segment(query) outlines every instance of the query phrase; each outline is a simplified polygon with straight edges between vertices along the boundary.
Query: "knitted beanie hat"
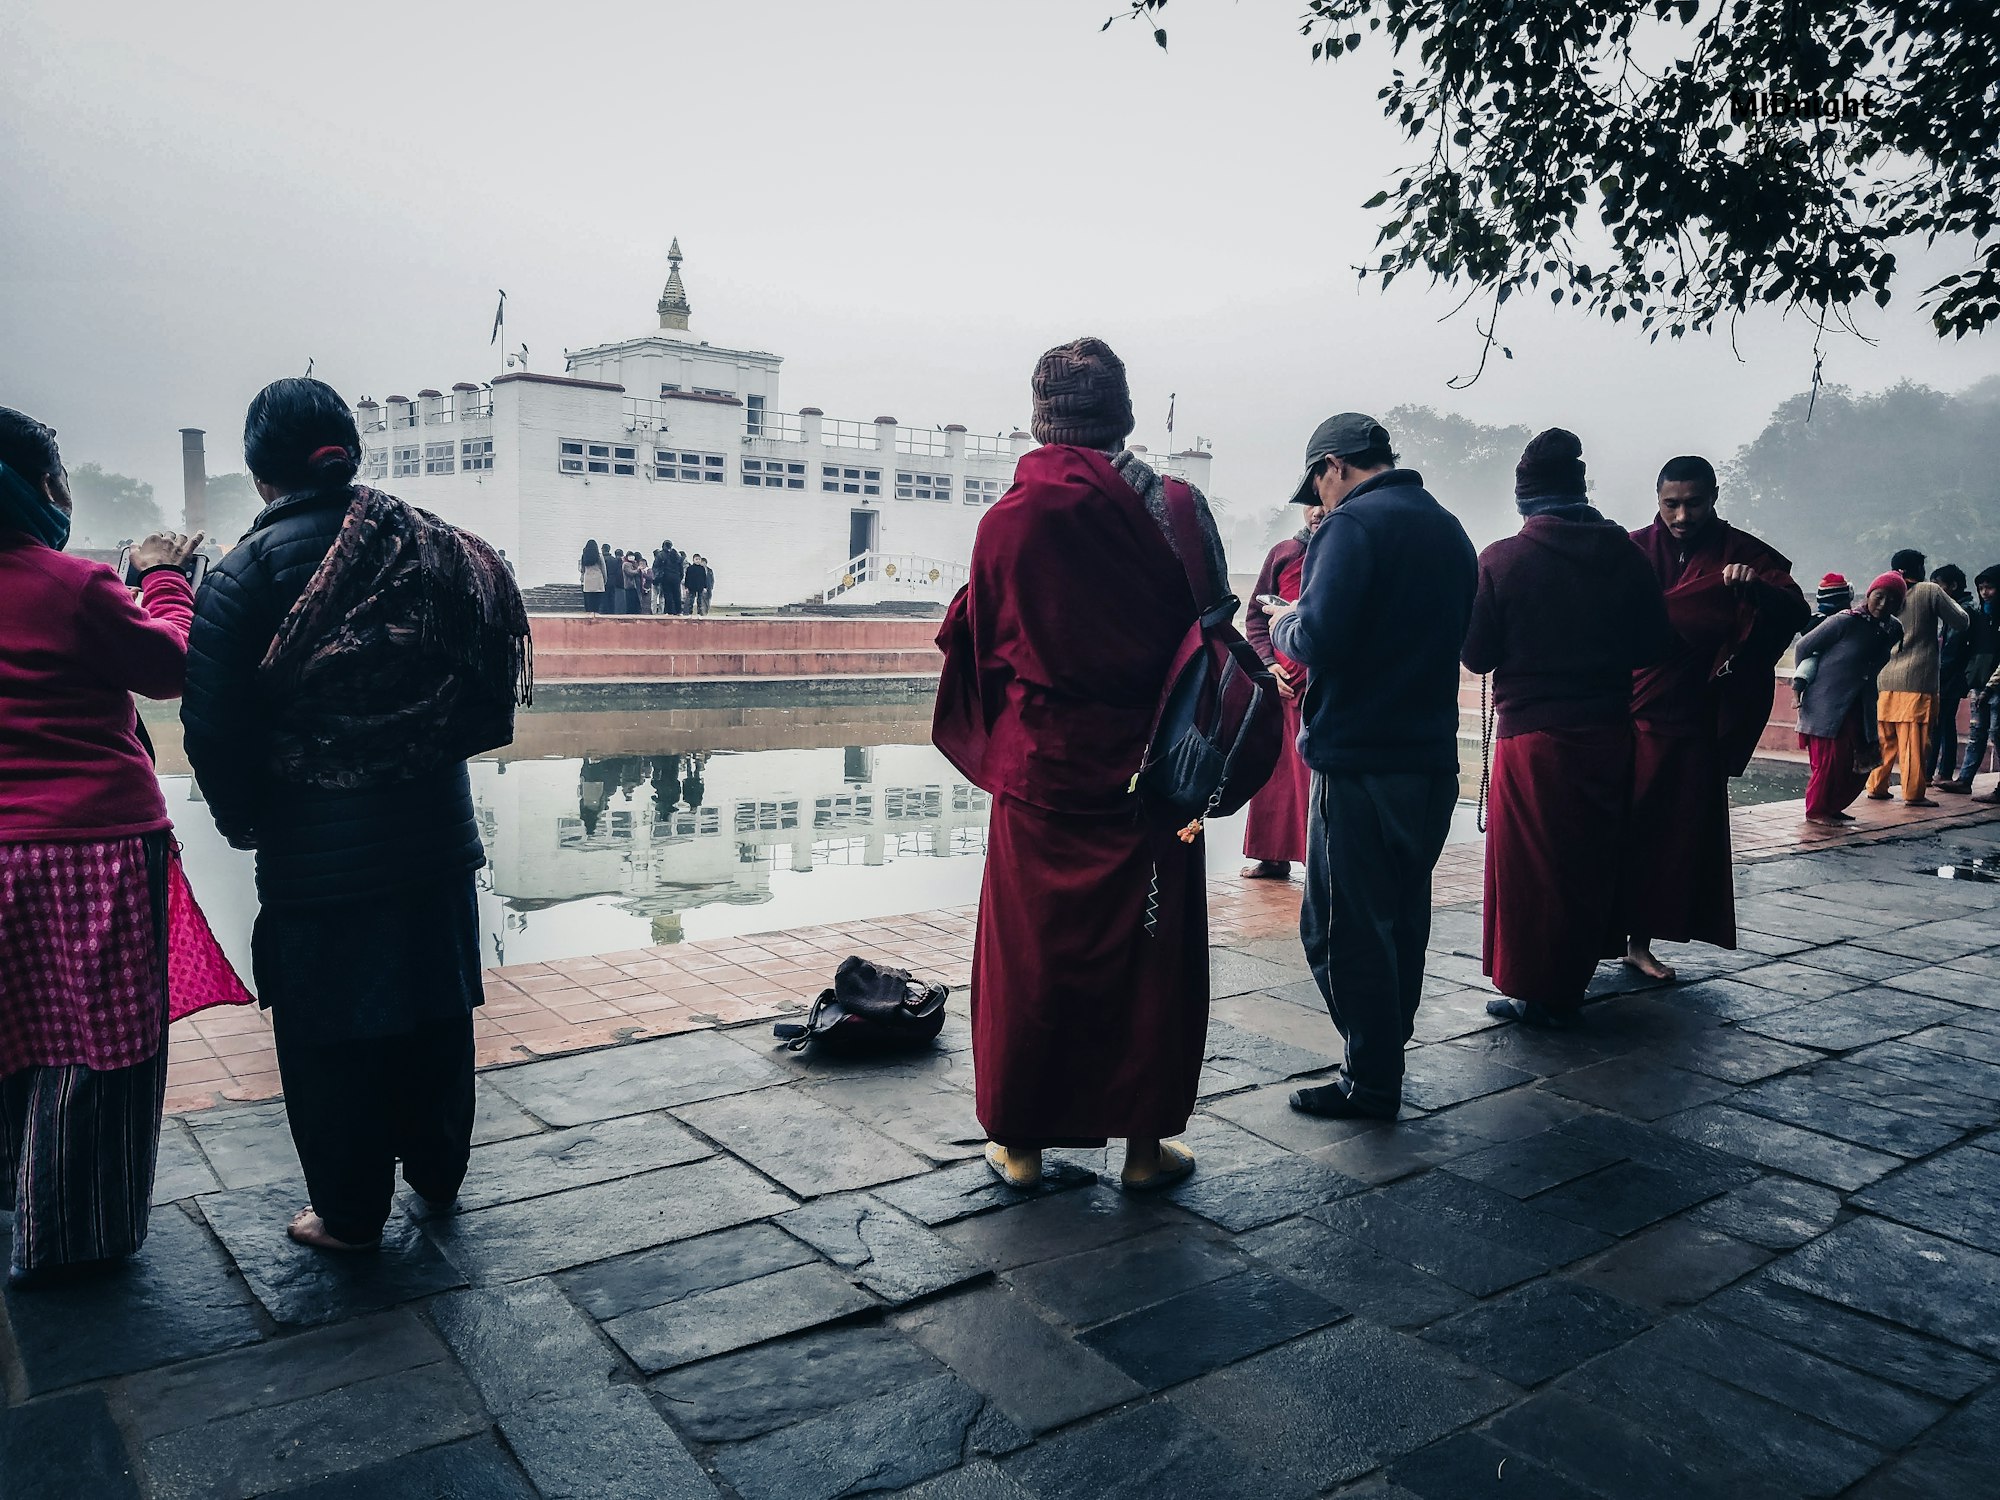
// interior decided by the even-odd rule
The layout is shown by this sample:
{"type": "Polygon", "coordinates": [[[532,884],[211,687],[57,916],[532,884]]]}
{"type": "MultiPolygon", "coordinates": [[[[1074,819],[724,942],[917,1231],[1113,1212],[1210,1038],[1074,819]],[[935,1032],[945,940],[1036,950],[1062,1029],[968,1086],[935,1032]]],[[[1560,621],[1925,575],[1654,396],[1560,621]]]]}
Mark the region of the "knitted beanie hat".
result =
{"type": "Polygon", "coordinates": [[[1551,428],[1535,436],[1526,446],[1516,468],[1515,494],[1518,499],[1563,495],[1582,495],[1585,491],[1585,469],[1580,438],[1565,429],[1551,428]]]}
{"type": "Polygon", "coordinates": [[[1098,338],[1085,337],[1047,351],[1039,360],[1030,383],[1033,397],[1032,434],[1041,443],[1112,449],[1121,446],[1135,425],[1124,365],[1108,345],[1098,338]]]}
{"type": "Polygon", "coordinates": [[[1816,604],[1819,611],[1825,614],[1837,613],[1851,607],[1853,600],[1853,590],[1844,576],[1836,572],[1830,572],[1823,577],[1818,586],[1816,596],[1816,604]]]}
{"type": "Polygon", "coordinates": [[[1868,592],[1872,593],[1878,590],[1888,593],[1894,601],[1900,604],[1906,600],[1908,588],[1907,581],[1897,572],[1885,572],[1873,580],[1869,586],[1868,592]]]}

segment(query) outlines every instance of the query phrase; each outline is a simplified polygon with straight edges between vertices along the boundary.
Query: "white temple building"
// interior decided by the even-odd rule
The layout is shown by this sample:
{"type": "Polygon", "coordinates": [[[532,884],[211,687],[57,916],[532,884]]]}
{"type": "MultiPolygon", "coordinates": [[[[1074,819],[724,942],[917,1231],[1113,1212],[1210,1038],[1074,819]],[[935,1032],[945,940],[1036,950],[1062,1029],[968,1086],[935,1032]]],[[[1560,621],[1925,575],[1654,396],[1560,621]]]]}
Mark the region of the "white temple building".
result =
{"type": "MultiPolygon", "coordinates": [[[[867,421],[835,419],[810,406],[788,412],[780,402],[780,355],[708,342],[693,329],[677,239],[657,311],[658,327],[632,339],[569,352],[564,376],[522,372],[355,405],[365,448],[362,479],[478,533],[508,553],[523,586],[576,582],[584,542],[649,554],[664,541],[705,557],[716,571],[715,605],[751,606],[904,598],[946,600],[963,581],[979,517],[1010,485],[1017,458],[1035,445],[1029,433],[977,436],[962,425],[913,426],[886,415],[867,421]]],[[[1210,453],[1193,451],[1154,462],[1207,490],[1210,453]]]]}

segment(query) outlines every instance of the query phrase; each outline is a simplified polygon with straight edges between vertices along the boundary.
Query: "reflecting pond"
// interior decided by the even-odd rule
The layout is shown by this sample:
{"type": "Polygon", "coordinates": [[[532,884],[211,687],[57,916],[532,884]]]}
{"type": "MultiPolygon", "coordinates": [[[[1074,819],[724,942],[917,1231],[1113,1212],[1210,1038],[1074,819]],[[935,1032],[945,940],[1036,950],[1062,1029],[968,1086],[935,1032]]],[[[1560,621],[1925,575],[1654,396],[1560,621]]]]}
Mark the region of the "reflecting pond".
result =
{"type": "MultiPolygon", "coordinates": [[[[479,876],[483,938],[489,964],[535,961],[836,922],[971,903],[978,898],[990,803],[928,744],[929,703],[763,708],[525,713],[514,746],[472,764],[472,792],[489,863],[479,876]]],[[[149,715],[169,806],[184,846],[191,880],[226,949],[246,973],[255,902],[251,856],[228,848],[215,832],[187,772],[175,720],[149,715]]],[[[1762,761],[1737,789],[1757,802],[1801,795],[1804,769],[1762,761]]],[[[1206,849],[1213,874],[1241,867],[1241,814],[1212,823],[1206,849]]],[[[1471,803],[1460,803],[1453,840],[1476,838],[1471,803]]],[[[1478,747],[1466,746],[1467,792],[1476,790],[1478,747]]]]}

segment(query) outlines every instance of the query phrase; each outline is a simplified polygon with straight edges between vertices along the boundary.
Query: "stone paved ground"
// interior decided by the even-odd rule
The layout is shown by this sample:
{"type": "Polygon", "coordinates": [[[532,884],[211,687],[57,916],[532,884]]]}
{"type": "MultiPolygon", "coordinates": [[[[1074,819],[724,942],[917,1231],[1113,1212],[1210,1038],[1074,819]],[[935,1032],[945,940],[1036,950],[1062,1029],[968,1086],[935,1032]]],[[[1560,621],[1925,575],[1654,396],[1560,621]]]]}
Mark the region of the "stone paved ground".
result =
{"type": "Polygon", "coordinates": [[[2000,829],[1973,828],[1784,857],[1740,868],[1742,951],[1682,953],[1682,985],[1607,995],[1570,1034],[1493,1027],[1482,1012],[1476,905],[1439,911],[1404,1120],[1392,1128],[1313,1121],[1286,1109],[1291,1080],[1327,1070],[1335,1040],[1292,943],[1275,937],[1220,948],[1204,1102],[1188,1134],[1202,1170],[1169,1199],[1122,1196],[1099,1154],[1069,1153],[1037,1194],[1009,1193],[980,1165],[962,1008],[935,1055],[891,1065],[839,1065],[774,1051],[762,1024],[690,1032],[484,1072],[474,1167],[457,1214],[423,1222],[399,1210],[382,1256],[334,1262],[289,1246],[281,1226],[304,1196],[278,1104],[212,1110],[168,1122],[154,1231],[144,1256],[109,1283],[6,1296],[8,1406],[0,1420],[0,1496],[701,1497],[788,1500],[886,1490],[939,1500],[1003,1497],[1645,1497],[1855,1495],[1877,1500],[1994,1494],[2000,1433],[2000,885],[1937,879],[1941,861],[2000,848],[2000,829]]]}

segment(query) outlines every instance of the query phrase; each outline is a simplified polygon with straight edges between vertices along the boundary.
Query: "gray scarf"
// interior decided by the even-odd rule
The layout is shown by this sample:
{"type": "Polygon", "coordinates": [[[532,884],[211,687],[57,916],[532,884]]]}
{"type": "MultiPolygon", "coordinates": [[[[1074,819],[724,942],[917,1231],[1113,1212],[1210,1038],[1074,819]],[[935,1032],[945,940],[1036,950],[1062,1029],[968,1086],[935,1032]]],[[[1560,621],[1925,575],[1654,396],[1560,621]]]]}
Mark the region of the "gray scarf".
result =
{"type": "MultiPolygon", "coordinates": [[[[1162,479],[1157,472],[1128,448],[1110,455],[1113,466],[1140,497],[1150,515],[1171,544],[1173,540],[1162,479]]],[[[1210,577],[1211,597],[1218,598],[1229,592],[1227,565],[1224,550],[1206,498],[1198,488],[1189,484],[1202,534],[1206,561],[1210,577]]]]}

